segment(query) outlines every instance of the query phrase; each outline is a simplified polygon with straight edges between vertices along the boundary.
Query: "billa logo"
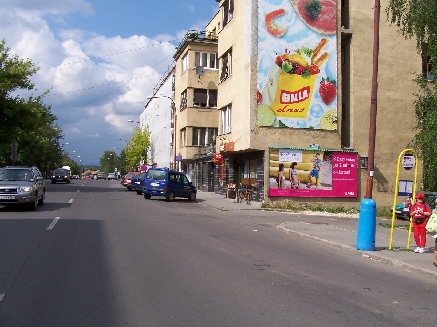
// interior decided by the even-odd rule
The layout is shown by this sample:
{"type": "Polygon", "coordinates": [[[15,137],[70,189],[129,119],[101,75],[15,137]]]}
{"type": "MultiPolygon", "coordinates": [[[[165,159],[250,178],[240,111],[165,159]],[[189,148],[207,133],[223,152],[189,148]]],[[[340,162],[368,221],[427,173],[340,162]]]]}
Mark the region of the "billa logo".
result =
{"type": "Polygon", "coordinates": [[[407,154],[403,156],[402,161],[402,166],[407,170],[408,170],[412,169],[415,165],[415,159],[414,155],[410,154],[407,154]]]}

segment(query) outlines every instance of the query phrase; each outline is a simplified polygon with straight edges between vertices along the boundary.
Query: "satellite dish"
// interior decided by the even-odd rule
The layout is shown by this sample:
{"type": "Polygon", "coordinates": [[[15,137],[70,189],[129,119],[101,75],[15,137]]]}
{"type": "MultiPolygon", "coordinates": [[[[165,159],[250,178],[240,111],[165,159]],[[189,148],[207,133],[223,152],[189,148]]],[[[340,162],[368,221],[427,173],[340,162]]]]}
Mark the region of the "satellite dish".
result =
{"type": "Polygon", "coordinates": [[[202,66],[197,66],[195,67],[196,73],[197,75],[202,76],[205,74],[204,69],[204,67],[202,66]]]}

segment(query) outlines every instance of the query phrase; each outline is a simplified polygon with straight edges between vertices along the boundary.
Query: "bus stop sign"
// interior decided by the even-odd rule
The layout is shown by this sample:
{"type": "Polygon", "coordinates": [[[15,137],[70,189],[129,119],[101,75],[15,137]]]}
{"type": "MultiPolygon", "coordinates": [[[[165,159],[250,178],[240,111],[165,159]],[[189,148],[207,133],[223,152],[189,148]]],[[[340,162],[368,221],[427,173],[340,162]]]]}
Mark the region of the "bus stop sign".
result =
{"type": "Polygon", "coordinates": [[[408,170],[412,169],[415,165],[415,158],[413,154],[405,154],[402,158],[402,166],[407,170],[408,170]]]}

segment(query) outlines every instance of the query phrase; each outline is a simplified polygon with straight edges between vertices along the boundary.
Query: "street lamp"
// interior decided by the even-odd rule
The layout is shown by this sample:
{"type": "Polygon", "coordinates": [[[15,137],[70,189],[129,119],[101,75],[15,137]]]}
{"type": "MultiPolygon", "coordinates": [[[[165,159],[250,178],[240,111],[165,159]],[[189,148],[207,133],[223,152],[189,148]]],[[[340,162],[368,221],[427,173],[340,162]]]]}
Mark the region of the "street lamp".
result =
{"type": "MultiPolygon", "coordinates": [[[[163,95],[158,95],[156,96],[152,96],[146,97],[146,99],[161,98],[165,98],[169,99],[172,103],[172,113],[174,121],[173,136],[173,148],[174,152],[173,165],[173,169],[177,170],[176,169],[176,128],[177,124],[176,105],[174,99],[169,96],[163,95]]],[[[147,105],[143,107],[147,108],[147,105]]]]}

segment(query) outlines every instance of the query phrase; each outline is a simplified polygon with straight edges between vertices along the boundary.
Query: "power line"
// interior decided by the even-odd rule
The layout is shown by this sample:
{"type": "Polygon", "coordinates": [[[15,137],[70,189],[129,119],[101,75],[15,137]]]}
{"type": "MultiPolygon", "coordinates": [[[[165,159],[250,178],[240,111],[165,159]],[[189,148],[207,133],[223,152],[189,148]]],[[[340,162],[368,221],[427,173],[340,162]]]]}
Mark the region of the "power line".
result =
{"type": "MultiPolygon", "coordinates": [[[[98,100],[102,99],[112,93],[124,86],[128,84],[130,80],[126,82],[118,87],[96,99],[78,108],[74,109],[71,110],[59,116],[64,116],[73,112],[77,111],[90,105],[93,103],[97,102],[98,100]]],[[[155,64],[152,68],[155,67],[164,61],[173,56],[174,55],[172,55],[162,59],[161,61],[155,64]]],[[[140,76],[142,76],[142,74],[137,77],[135,78],[137,78],[140,76]]],[[[144,71],[143,75],[145,73],[144,71]]]]}
{"type": "Polygon", "coordinates": [[[115,82],[101,85],[88,87],[89,88],[78,89],[60,93],[48,94],[44,97],[54,96],[63,95],[76,92],[88,90],[98,88],[120,83],[129,82],[137,79],[144,78],[156,75],[162,75],[162,73],[154,73],[156,74],[152,74],[140,77],[136,77],[128,80],[120,81],[115,82]]]}
{"type": "Polygon", "coordinates": [[[53,68],[56,68],[62,66],[74,64],[78,63],[97,59],[101,59],[116,55],[122,54],[134,51],[145,49],[151,47],[162,45],[164,43],[168,43],[172,42],[181,41],[182,39],[180,38],[178,39],[172,40],[151,45],[133,49],[123,51],[119,52],[91,58],[84,58],[86,59],[70,62],[64,63],[59,65],[49,66],[41,68],[38,69],[41,70],[53,68]]]}

